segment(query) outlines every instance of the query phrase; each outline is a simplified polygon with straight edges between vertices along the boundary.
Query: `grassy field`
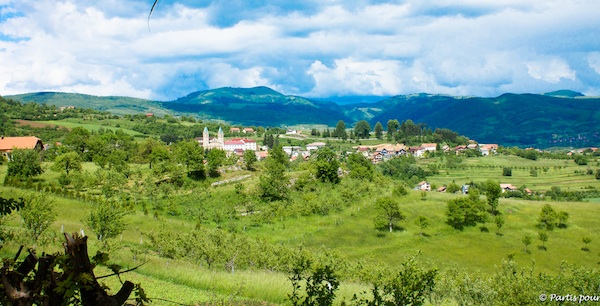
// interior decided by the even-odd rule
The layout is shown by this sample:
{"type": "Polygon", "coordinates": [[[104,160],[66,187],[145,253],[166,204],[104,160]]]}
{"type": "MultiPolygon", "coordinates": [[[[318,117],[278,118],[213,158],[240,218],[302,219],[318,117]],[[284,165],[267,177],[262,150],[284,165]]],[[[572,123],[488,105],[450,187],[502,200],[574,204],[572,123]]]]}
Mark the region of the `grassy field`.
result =
{"type": "MultiPolygon", "coordinates": [[[[114,131],[121,130],[127,134],[133,136],[140,136],[145,135],[139,132],[125,128],[115,127],[114,124],[109,124],[110,120],[104,120],[107,122],[93,121],[91,122],[76,118],[69,119],[60,120],[52,121],[35,121],[36,123],[41,124],[47,124],[45,125],[64,127],[71,129],[76,127],[80,127],[86,129],[90,131],[97,131],[101,129],[109,130],[114,131]]],[[[117,121],[122,123],[122,120],[117,121]]]]}
{"type": "MultiPolygon", "coordinates": [[[[410,191],[407,196],[399,198],[400,208],[407,219],[398,224],[403,228],[392,233],[374,230],[375,198],[391,193],[391,187],[385,178],[369,183],[369,196],[360,198],[341,211],[324,216],[316,215],[290,218],[250,228],[244,234],[254,237],[259,237],[273,243],[303,247],[316,252],[331,250],[353,261],[363,261],[397,266],[406,257],[421,251],[420,261],[428,265],[434,265],[444,270],[456,268],[480,275],[489,275],[511,253],[520,264],[527,265],[534,260],[539,271],[557,275],[562,261],[589,268],[598,268],[600,261],[600,233],[600,201],[596,198],[586,202],[568,202],[532,201],[500,198],[499,212],[507,219],[498,236],[496,225],[491,219],[485,224],[459,231],[446,224],[446,204],[448,200],[464,195],[429,192],[423,200],[419,191],[410,191]],[[544,204],[551,204],[555,210],[569,212],[568,228],[550,231],[545,251],[537,238],[538,230],[535,226],[541,209],[544,204]],[[423,237],[414,220],[420,216],[426,216],[432,224],[423,230],[423,237]],[[522,240],[527,235],[534,239],[526,254],[522,240]],[[590,251],[583,251],[582,237],[591,237],[590,251]]],[[[177,231],[186,232],[192,230],[196,224],[184,216],[172,217],[165,215],[156,220],[138,210],[126,216],[127,228],[110,246],[111,259],[128,268],[147,261],[143,266],[123,276],[124,279],[141,282],[149,297],[156,297],[155,305],[173,305],[168,300],[186,304],[210,301],[252,300],[284,305],[291,286],[285,274],[266,271],[237,271],[233,274],[180,261],[160,258],[150,252],[137,255],[136,261],[130,247],[146,241],[145,233],[159,229],[166,224],[177,231]]],[[[532,161],[512,156],[492,156],[464,160],[461,169],[442,170],[440,174],[429,177],[428,181],[439,186],[455,181],[460,184],[471,181],[481,182],[487,179],[493,179],[518,186],[525,185],[536,191],[548,190],[553,185],[567,190],[581,190],[589,186],[600,188],[600,181],[589,175],[579,175],[574,172],[584,170],[588,166],[578,166],[573,161],[545,160],[532,161]],[[549,167],[547,173],[540,170],[537,177],[530,176],[529,167],[549,167]],[[502,177],[503,166],[514,167],[512,177],[502,177]]],[[[91,209],[91,204],[48,194],[47,199],[55,203],[59,217],[50,229],[57,237],[52,245],[37,247],[39,251],[56,252],[60,250],[60,231],[73,232],[82,230],[91,235],[83,221],[91,209]]],[[[349,300],[354,293],[369,289],[365,285],[344,282],[337,296],[349,300]]],[[[234,186],[230,184],[210,188],[211,196],[216,197],[231,192],[234,186]]],[[[29,191],[0,186],[0,196],[15,196],[29,191]]],[[[17,231],[21,225],[19,215],[13,215],[3,224],[17,231]]],[[[18,242],[9,242],[0,252],[3,256],[13,256],[18,242]]],[[[242,182],[248,190],[259,180],[255,172],[251,178],[242,182]]],[[[58,173],[47,170],[39,179],[56,180],[58,173]]],[[[90,237],[90,255],[101,247],[94,237],[90,237]]],[[[91,163],[84,163],[84,171],[94,172],[98,167],[91,163]]],[[[432,163],[442,163],[438,158],[418,161],[423,166],[432,163]]],[[[248,172],[226,172],[222,178],[236,177],[248,172]]],[[[121,285],[113,278],[105,282],[115,290],[121,285]]],[[[338,196],[343,190],[336,186],[330,190],[331,196],[338,196]]],[[[0,181],[5,177],[6,164],[0,167],[0,181]]],[[[107,269],[98,269],[97,275],[109,274],[107,269]]],[[[50,163],[42,166],[48,170],[50,163]]],[[[135,166],[145,171],[145,166],[135,166]]],[[[238,222],[245,222],[243,216],[238,222]]]]}

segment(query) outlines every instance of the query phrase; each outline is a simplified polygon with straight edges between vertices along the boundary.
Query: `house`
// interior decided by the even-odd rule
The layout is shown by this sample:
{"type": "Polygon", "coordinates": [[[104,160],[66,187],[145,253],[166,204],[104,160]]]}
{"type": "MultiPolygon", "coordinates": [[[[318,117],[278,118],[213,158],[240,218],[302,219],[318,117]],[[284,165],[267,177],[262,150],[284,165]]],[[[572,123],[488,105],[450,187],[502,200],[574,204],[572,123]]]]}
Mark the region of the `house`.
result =
{"type": "Polygon", "coordinates": [[[293,130],[289,129],[287,130],[286,131],[286,135],[293,135],[297,134],[297,130],[293,130]]]}
{"type": "Polygon", "coordinates": [[[297,152],[303,149],[299,146],[283,146],[282,148],[284,152],[288,154],[288,155],[292,155],[293,152],[297,152]]]}
{"type": "Polygon", "coordinates": [[[268,155],[268,151],[256,151],[255,154],[257,158],[258,161],[262,161],[262,160],[266,159],[266,158],[268,155]]]}
{"type": "Polygon", "coordinates": [[[533,193],[533,191],[531,189],[527,188],[525,188],[524,191],[527,195],[532,195],[533,193]]]}
{"type": "Polygon", "coordinates": [[[512,185],[513,184],[500,184],[500,186],[502,190],[503,193],[508,191],[512,192],[513,191],[517,191],[518,189],[517,187],[512,185]]]}
{"type": "Polygon", "coordinates": [[[244,128],[242,132],[245,133],[254,133],[254,132],[253,128],[244,128]]]}
{"type": "Polygon", "coordinates": [[[44,146],[41,140],[35,136],[17,137],[6,137],[2,136],[0,140],[0,154],[4,155],[8,158],[11,152],[15,149],[30,149],[43,150],[44,146]]]}
{"type": "Polygon", "coordinates": [[[231,127],[229,131],[231,133],[238,133],[240,132],[240,128],[235,127],[231,127]]]}
{"type": "Polygon", "coordinates": [[[426,191],[430,191],[431,190],[431,186],[428,182],[424,181],[423,181],[419,183],[415,189],[418,190],[426,191]]]}
{"type": "Polygon", "coordinates": [[[487,156],[491,154],[494,154],[498,148],[498,145],[496,144],[481,144],[479,148],[483,156],[487,156]]]}
{"type": "Polygon", "coordinates": [[[313,150],[317,150],[321,148],[326,146],[326,143],[322,142],[315,142],[306,145],[306,148],[309,152],[313,150]]]}
{"type": "Polygon", "coordinates": [[[421,147],[424,152],[428,151],[433,152],[435,152],[437,148],[437,143],[423,143],[422,145],[421,143],[421,147]]]}
{"type": "Polygon", "coordinates": [[[251,139],[234,138],[234,139],[226,141],[223,142],[223,150],[228,151],[235,151],[236,149],[257,151],[256,150],[257,148],[256,141],[251,139]]]}
{"type": "Polygon", "coordinates": [[[464,194],[468,194],[470,185],[462,185],[461,190],[463,195],[464,194]]]}
{"type": "Polygon", "coordinates": [[[439,188],[438,187],[437,192],[446,192],[447,187],[445,186],[443,186],[439,188]]]}
{"type": "Polygon", "coordinates": [[[478,149],[479,147],[479,145],[475,143],[470,143],[472,144],[467,145],[467,149],[478,149]]]}
{"type": "Polygon", "coordinates": [[[409,147],[409,153],[414,156],[417,157],[422,157],[424,152],[425,151],[421,148],[423,147],[417,146],[419,147],[409,147]]]}

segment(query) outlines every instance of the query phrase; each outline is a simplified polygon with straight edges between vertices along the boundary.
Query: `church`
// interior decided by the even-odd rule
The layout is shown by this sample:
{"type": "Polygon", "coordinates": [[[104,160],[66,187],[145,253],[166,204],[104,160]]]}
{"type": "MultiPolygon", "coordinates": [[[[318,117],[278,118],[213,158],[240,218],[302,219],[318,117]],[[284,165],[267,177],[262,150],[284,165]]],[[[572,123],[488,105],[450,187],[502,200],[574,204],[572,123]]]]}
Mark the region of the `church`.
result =
{"type": "Polygon", "coordinates": [[[198,141],[202,146],[205,150],[218,149],[225,150],[223,151],[233,152],[237,150],[241,150],[243,151],[248,150],[257,151],[257,145],[255,140],[243,138],[237,138],[225,141],[224,137],[224,133],[221,127],[219,129],[216,138],[210,138],[209,132],[206,126],[203,131],[203,135],[201,139],[197,138],[198,141]]]}

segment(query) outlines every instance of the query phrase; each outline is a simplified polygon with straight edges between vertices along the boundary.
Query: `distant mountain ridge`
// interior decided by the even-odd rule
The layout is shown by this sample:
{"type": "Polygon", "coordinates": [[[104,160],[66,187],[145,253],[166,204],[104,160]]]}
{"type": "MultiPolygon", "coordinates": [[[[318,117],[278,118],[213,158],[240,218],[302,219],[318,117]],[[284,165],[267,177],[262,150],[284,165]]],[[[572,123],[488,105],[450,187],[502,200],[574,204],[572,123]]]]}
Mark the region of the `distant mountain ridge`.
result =
{"type": "Polygon", "coordinates": [[[153,101],[123,97],[100,97],[78,94],[56,93],[34,93],[7,97],[21,101],[54,104],[60,106],[67,105],[104,110],[118,114],[146,112],[194,115],[202,119],[220,120],[240,125],[285,126],[304,124],[325,124],[332,127],[341,119],[349,126],[360,120],[368,120],[373,127],[379,121],[385,126],[389,119],[403,120],[410,119],[416,122],[422,122],[432,129],[439,128],[449,128],[478,141],[488,143],[497,143],[507,146],[533,146],[543,148],[557,146],[600,146],[600,98],[586,97],[578,92],[563,90],[540,94],[505,94],[492,98],[472,97],[461,97],[423,93],[390,97],[379,102],[339,104],[327,101],[282,94],[268,87],[240,88],[227,87],[196,92],[172,101],[153,101]]]}

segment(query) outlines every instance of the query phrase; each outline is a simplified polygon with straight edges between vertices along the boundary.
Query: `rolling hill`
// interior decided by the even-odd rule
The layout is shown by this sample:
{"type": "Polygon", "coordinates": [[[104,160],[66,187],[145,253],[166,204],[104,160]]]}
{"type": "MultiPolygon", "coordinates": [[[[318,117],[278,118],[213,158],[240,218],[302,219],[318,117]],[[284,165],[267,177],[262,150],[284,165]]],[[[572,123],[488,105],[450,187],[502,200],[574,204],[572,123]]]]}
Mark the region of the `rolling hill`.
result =
{"type": "Polygon", "coordinates": [[[505,146],[535,147],[600,146],[600,98],[586,97],[574,91],[563,90],[542,94],[504,94],[498,97],[487,98],[477,97],[462,97],[428,94],[399,95],[373,103],[338,104],[331,102],[282,94],[267,87],[250,88],[222,88],[195,92],[173,101],[153,101],[122,97],[100,97],[77,94],[55,93],[33,93],[8,97],[20,101],[91,108],[121,114],[145,112],[193,115],[202,119],[219,120],[236,124],[270,126],[286,126],[302,124],[325,124],[333,127],[339,120],[344,120],[349,127],[359,120],[368,120],[372,126],[379,121],[385,126],[389,119],[410,120],[424,123],[431,128],[449,128],[483,143],[498,143],[505,146]]]}

